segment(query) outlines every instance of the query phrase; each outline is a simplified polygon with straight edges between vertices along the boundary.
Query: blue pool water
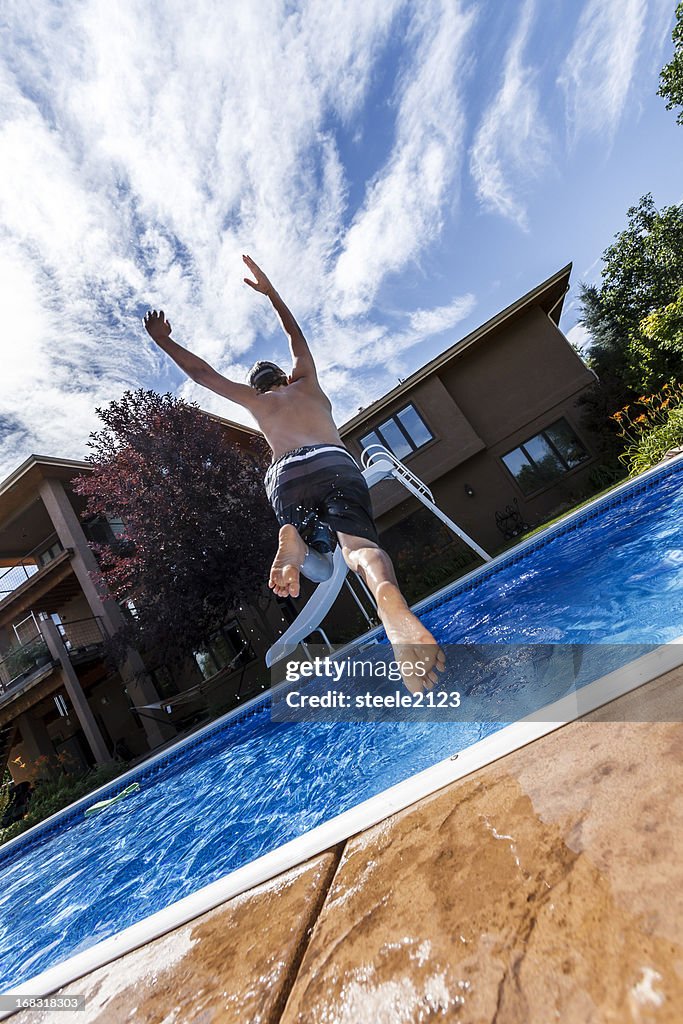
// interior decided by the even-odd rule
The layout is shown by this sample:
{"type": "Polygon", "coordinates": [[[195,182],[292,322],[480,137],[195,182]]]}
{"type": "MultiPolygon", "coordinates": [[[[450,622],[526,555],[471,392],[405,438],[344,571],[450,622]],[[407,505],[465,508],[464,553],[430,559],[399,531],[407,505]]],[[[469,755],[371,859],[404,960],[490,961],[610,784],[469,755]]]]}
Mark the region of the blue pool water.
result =
{"type": "MultiPolygon", "coordinates": [[[[136,775],[142,791],[87,821],[81,811],[67,812],[47,828],[0,852],[4,880],[0,897],[0,989],[7,989],[178,900],[347,809],[501,728],[501,722],[434,723],[430,722],[279,724],[270,721],[268,697],[136,775]]],[[[605,500],[562,529],[538,540],[465,584],[455,585],[421,610],[421,617],[442,643],[647,644],[669,642],[683,633],[683,465],[679,462],[605,500]]],[[[120,781],[109,788],[112,794],[122,788],[120,781]]]]}

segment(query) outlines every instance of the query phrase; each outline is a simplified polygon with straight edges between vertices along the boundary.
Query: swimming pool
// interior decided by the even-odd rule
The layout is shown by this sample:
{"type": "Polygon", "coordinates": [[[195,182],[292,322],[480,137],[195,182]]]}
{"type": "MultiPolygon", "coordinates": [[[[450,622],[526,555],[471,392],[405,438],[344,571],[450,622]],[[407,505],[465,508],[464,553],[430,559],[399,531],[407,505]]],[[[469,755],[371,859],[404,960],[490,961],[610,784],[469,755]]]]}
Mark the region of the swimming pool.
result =
{"type": "MultiPolygon", "coordinates": [[[[107,947],[109,959],[131,946],[117,941],[121,931],[154,915],[169,928],[174,904],[181,900],[198,909],[197,897],[221,885],[225,876],[242,878],[258,858],[268,861],[272,875],[289,865],[279,855],[289,844],[315,829],[321,843],[335,843],[334,823],[346,814],[351,822],[359,804],[385,794],[374,813],[374,821],[421,795],[412,780],[457,756],[468,771],[484,762],[468,758],[468,751],[496,750],[497,734],[518,729],[499,721],[281,724],[271,721],[268,695],[154,760],[0,850],[4,884],[0,900],[0,990],[52,991],[62,962],[85,964],[84,951],[107,947]],[[96,818],[83,819],[83,806],[117,792],[135,778],[142,790],[96,818]],[[402,787],[402,804],[390,795],[402,787]]],[[[671,643],[683,635],[683,460],[679,459],[622,489],[421,604],[420,615],[442,643],[654,645],[671,643]]],[[[135,945],[160,932],[141,925],[135,945]]],[[[316,851],[301,846],[301,861],[316,851]]]]}

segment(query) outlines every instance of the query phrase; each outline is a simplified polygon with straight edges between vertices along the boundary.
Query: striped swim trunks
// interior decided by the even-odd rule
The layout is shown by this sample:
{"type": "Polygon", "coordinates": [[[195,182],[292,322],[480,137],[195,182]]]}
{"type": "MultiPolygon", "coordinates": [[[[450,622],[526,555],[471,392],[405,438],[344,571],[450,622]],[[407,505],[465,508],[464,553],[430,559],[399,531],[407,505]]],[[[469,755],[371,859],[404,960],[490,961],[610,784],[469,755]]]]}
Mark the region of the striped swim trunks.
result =
{"type": "Polygon", "coordinates": [[[379,539],[373,518],[369,490],[361,471],[353,457],[346,448],[328,444],[320,444],[298,448],[283,455],[270,466],[264,480],[266,491],[280,525],[292,524],[310,547],[322,552],[332,551],[336,545],[336,532],[342,532],[378,543],[379,539]]]}

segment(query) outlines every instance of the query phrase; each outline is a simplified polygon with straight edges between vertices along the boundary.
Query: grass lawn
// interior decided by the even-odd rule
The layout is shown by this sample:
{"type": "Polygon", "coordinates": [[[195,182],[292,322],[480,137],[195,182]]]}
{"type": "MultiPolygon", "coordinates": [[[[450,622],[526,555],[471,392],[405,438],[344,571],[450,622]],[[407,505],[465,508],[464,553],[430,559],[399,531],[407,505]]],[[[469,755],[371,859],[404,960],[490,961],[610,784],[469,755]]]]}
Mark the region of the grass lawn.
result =
{"type": "Polygon", "coordinates": [[[516,537],[505,543],[501,547],[496,550],[495,554],[497,555],[514,547],[518,544],[540,533],[556,523],[560,522],[580,509],[607,494],[618,487],[625,482],[629,477],[625,477],[582,501],[558,515],[538,525],[521,536],[516,537]]]}

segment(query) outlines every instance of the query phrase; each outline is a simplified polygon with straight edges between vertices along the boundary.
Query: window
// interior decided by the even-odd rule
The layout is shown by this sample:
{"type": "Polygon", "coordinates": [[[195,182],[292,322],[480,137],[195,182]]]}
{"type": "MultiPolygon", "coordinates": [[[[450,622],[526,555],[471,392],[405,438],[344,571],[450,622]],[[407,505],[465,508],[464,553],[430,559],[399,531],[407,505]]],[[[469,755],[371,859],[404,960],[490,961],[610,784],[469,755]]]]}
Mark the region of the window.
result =
{"type": "Polygon", "coordinates": [[[589,454],[566,420],[560,419],[502,457],[502,461],[513,476],[525,496],[552,483],[567,472],[589,459],[589,454]]]}
{"type": "Polygon", "coordinates": [[[106,519],[110,529],[114,537],[118,537],[125,534],[126,528],[124,521],[119,517],[106,516],[106,519]]]}
{"type": "Polygon", "coordinates": [[[89,520],[83,527],[86,536],[91,542],[99,544],[111,545],[119,538],[125,535],[126,529],[124,521],[118,517],[101,515],[89,520]]]}
{"type": "Polygon", "coordinates": [[[410,404],[385,421],[372,431],[360,438],[360,446],[365,449],[374,444],[378,444],[387,448],[399,459],[403,459],[433,439],[432,434],[414,405],[410,404]]]}
{"type": "Polygon", "coordinates": [[[57,540],[48,548],[42,551],[37,555],[36,560],[41,568],[48,564],[62,553],[64,549],[61,543],[57,540]]]}

